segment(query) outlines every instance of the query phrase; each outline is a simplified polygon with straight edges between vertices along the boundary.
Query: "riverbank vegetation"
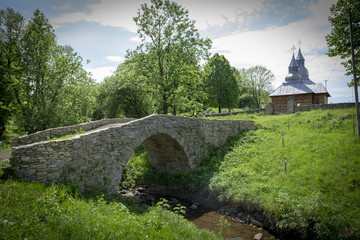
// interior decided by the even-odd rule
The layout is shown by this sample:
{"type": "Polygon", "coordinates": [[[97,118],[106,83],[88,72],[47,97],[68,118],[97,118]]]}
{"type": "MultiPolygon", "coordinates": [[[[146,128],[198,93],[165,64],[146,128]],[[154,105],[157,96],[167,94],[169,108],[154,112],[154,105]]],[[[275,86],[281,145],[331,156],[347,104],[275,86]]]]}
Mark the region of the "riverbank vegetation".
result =
{"type": "Polygon", "coordinates": [[[0,239],[124,239],[219,239],[216,235],[205,230],[199,230],[192,224],[179,215],[158,207],[138,207],[132,202],[126,200],[117,195],[103,195],[99,194],[85,195],[79,194],[67,187],[55,184],[47,187],[39,183],[25,183],[18,181],[9,180],[0,182],[0,239]]]}
{"type": "MultiPolygon", "coordinates": [[[[354,133],[355,109],[344,110],[334,110],[303,112],[289,115],[267,116],[255,114],[249,115],[232,115],[225,117],[217,117],[223,119],[249,119],[255,121],[258,129],[254,131],[245,132],[237,136],[231,137],[226,145],[204,159],[201,167],[195,169],[193,173],[184,173],[173,176],[158,172],[150,167],[146,158],[146,153],[135,154],[126,167],[123,184],[130,183],[126,178],[130,176],[139,176],[138,181],[153,181],[167,184],[171,187],[180,185],[190,191],[209,189],[218,193],[221,199],[240,204],[249,211],[260,210],[270,217],[277,220],[277,228],[286,233],[296,233],[299,237],[315,239],[355,239],[360,237],[360,210],[359,206],[360,192],[360,142],[354,133]]],[[[134,183],[136,179],[130,178],[134,183]]]]}

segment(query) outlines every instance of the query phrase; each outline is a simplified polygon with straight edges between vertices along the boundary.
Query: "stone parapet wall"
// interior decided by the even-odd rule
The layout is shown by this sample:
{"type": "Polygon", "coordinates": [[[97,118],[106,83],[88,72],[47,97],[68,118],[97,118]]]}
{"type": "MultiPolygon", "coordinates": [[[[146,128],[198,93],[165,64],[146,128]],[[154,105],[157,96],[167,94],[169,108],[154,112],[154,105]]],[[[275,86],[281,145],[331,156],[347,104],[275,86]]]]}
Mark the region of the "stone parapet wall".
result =
{"type": "Polygon", "coordinates": [[[38,142],[61,136],[63,135],[76,133],[76,131],[89,131],[100,127],[106,125],[118,123],[124,123],[135,120],[130,118],[116,118],[112,119],[105,119],[84,123],[77,125],[68,126],[48,129],[43,131],[36,132],[31,134],[18,137],[12,139],[11,143],[12,147],[20,146],[21,145],[25,145],[38,142]]]}
{"type": "Polygon", "coordinates": [[[332,104],[326,104],[314,105],[302,106],[298,106],[295,108],[295,112],[307,111],[316,110],[321,110],[319,109],[325,110],[340,109],[353,108],[355,107],[355,103],[336,103],[332,104]]]}
{"type": "MultiPolygon", "coordinates": [[[[232,111],[221,113],[215,113],[207,114],[203,115],[204,116],[208,117],[219,116],[238,115],[236,114],[250,114],[259,113],[263,113],[265,112],[265,108],[259,108],[261,109],[256,109],[244,111],[232,111]]],[[[201,115],[198,116],[203,116],[201,115]]]]}
{"type": "MultiPolygon", "coordinates": [[[[281,112],[283,113],[291,114],[291,113],[307,111],[318,110],[329,110],[340,109],[353,108],[355,107],[355,103],[343,103],[323,104],[318,104],[310,105],[296,106],[293,101],[289,101],[287,105],[287,112],[281,112]]],[[[276,108],[273,103],[268,103],[266,107],[266,114],[270,115],[271,114],[280,114],[282,113],[277,111],[276,112],[276,108]]]]}
{"type": "Polygon", "coordinates": [[[70,182],[79,186],[80,191],[85,191],[94,187],[102,188],[113,193],[119,189],[122,172],[132,154],[139,145],[143,145],[148,154],[149,160],[152,166],[159,170],[172,174],[191,171],[200,164],[202,159],[214,147],[218,147],[224,144],[229,136],[238,134],[242,131],[255,129],[254,122],[243,120],[221,120],[188,118],[176,116],[160,115],[152,115],[147,117],[122,124],[111,125],[80,135],[75,136],[68,139],[47,141],[18,146],[12,149],[12,163],[17,166],[16,175],[28,181],[39,181],[45,183],[55,181],[70,182]]]}

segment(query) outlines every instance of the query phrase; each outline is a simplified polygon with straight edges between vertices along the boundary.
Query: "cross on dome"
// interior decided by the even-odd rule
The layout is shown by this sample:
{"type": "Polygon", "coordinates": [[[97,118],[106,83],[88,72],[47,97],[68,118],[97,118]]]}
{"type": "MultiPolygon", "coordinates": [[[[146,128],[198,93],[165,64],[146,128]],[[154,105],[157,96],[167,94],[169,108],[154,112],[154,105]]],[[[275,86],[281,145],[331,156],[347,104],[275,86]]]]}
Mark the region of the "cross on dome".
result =
{"type": "Polygon", "coordinates": [[[296,50],[296,48],[293,44],[293,47],[291,49],[293,52],[294,55],[294,51],[296,50]]]}
{"type": "Polygon", "coordinates": [[[299,48],[299,50],[302,42],[302,41],[299,39],[297,43],[298,43],[299,48]]]}

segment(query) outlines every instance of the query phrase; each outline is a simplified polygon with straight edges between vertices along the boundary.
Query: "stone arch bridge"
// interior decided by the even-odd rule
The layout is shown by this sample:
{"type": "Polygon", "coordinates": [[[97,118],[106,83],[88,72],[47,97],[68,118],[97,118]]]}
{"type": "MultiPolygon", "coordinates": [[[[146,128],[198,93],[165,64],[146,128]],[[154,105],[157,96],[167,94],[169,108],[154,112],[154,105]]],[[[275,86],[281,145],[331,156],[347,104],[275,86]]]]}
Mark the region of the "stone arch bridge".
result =
{"type": "Polygon", "coordinates": [[[38,181],[46,183],[54,181],[69,181],[78,185],[81,191],[85,191],[93,186],[106,188],[108,192],[115,193],[119,188],[122,172],[133,152],[139,145],[143,145],[148,154],[149,160],[152,166],[159,170],[172,174],[191,171],[200,164],[203,157],[209,153],[210,147],[217,147],[223,145],[229,136],[238,134],[242,131],[255,129],[254,122],[243,120],[220,120],[189,118],[177,116],[161,115],[151,115],[140,119],[123,119],[115,123],[109,124],[103,121],[104,126],[96,128],[89,132],[66,139],[45,141],[39,142],[35,135],[33,137],[37,142],[32,143],[28,140],[30,136],[20,139],[14,139],[11,161],[17,166],[16,175],[28,181],[38,181]]]}

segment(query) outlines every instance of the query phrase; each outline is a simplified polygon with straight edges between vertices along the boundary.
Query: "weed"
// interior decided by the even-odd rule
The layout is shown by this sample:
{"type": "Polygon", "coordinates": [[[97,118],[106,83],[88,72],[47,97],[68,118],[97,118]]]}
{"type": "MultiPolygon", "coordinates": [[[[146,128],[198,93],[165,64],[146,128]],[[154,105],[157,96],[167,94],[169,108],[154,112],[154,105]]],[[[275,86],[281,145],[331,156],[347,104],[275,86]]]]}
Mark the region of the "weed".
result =
{"type": "Polygon", "coordinates": [[[134,203],[124,199],[117,195],[110,195],[94,192],[83,195],[72,191],[69,187],[55,184],[47,187],[39,183],[24,183],[10,180],[0,182],[0,239],[218,239],[215,235],[205,230],[199,230],[192,224],[176,214],[157,207],[137,208],[134,203]]]}
{"type": "Polygon", "coordinates": [[[221,216],[219,220],[220,229],[219,232],[219,236],[222,236],[223,232],[230,227],[230,223],[228,223],[228,222],[225,218],[225,216],[221,216]]]}

